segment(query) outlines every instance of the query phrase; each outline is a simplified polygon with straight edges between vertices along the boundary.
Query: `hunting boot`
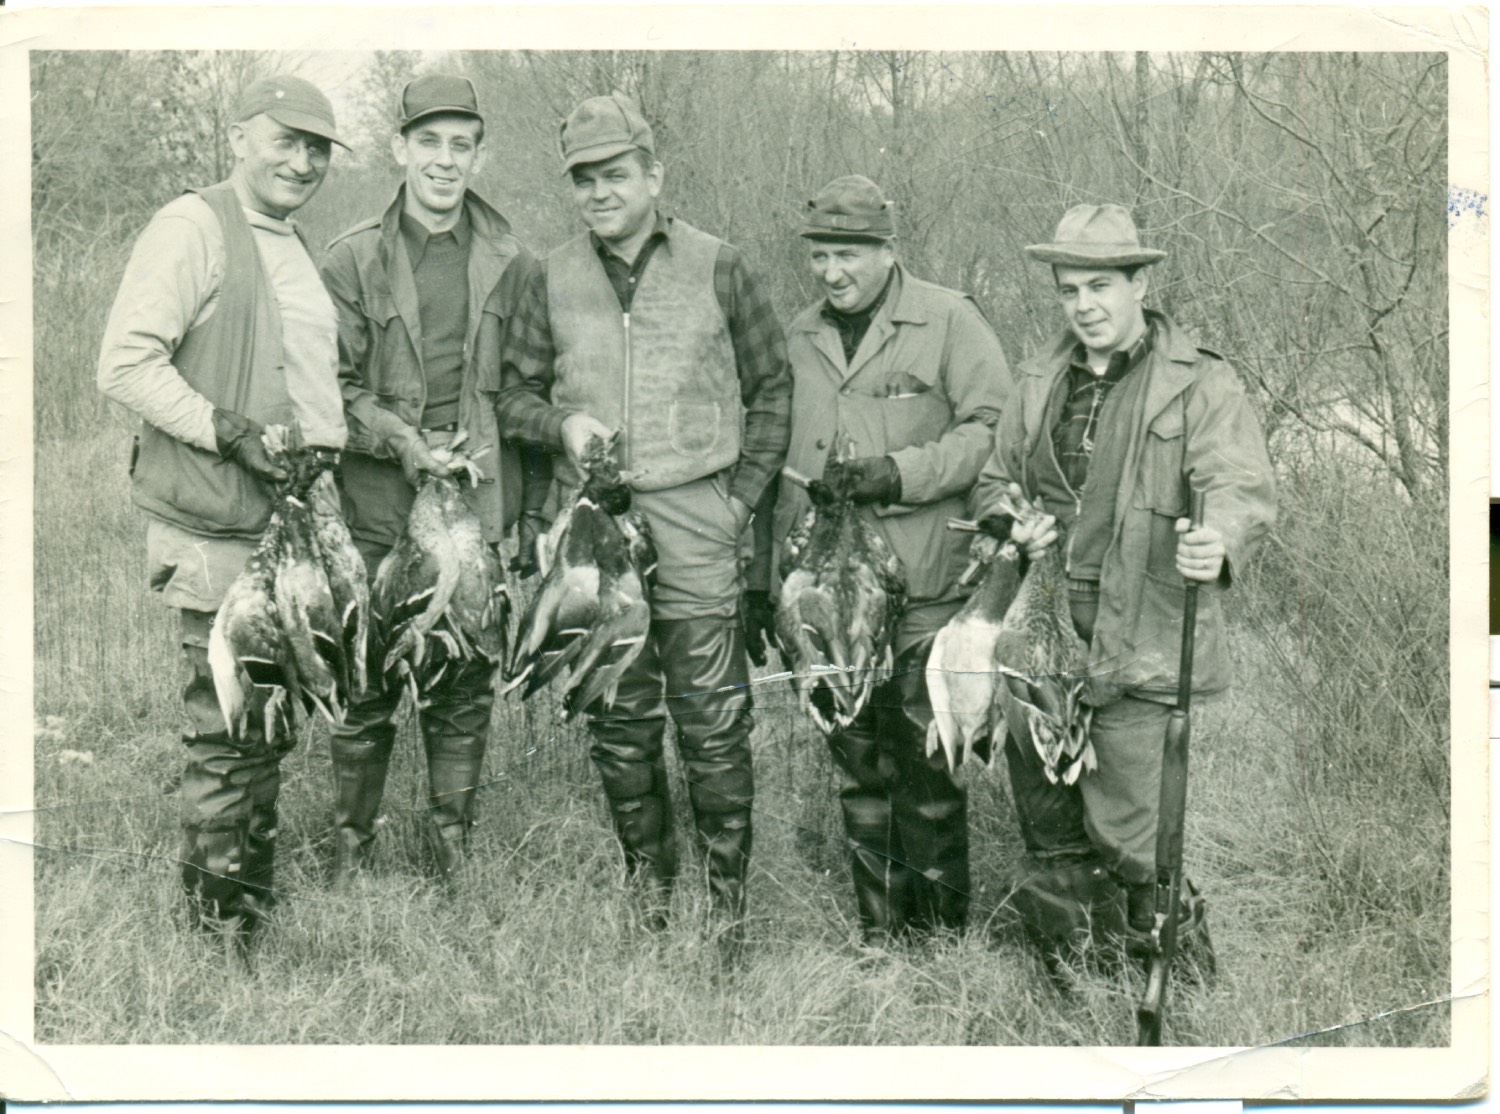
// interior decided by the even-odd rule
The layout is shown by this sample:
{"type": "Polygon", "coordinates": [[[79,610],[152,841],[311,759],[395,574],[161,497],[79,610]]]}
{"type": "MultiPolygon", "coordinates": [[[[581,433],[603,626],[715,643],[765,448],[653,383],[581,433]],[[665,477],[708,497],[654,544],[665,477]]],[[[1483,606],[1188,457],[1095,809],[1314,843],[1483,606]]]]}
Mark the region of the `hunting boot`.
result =
{"type": "Polygon", "coordinates": [[[182,855],[182,879],[196,925],[213,931],[227,930],[247,939],[269,911],[273,871],[275,804],[279,786],[279,756],[267,747],[257,707],[241,740],[231,739],[218,705],[206,651],[207,636],[213,617],[211,613],[182,611],[182,646],[190,677],[182,693],[189,728],[182,736],[189,756],[180,787],[185,845],[182,855]]]}
{"type": "Polygon", "coordinates": [[[891,753],[896,775],[891,796],[894,822],[910,873],[909,927],[919,933],[937,930],[962,931],[966,923],[970,897],[970,881],[966,790],[949,771],[942,751],[926,756],[926,738],[933,716],[923,668],[933,646],[930,639],[907,649],[896,661],[894,678],[882,688],[888,689],[876,711],[880,741],[891,753]]]}
{"type": "Polygon", "coordinates": [[[1041,950],[1050,976],[1064,983],[1065,968],[1085,961],[1112,968],[1119,961],[1115,946],[1126,926],[1126,900],[1124,891],[1098,859],[1091,854],[1087,857],[1052,861],[1039,866],[1018,884],[1011,898],[1026,936],[1041,950]]]}
{"type": "MultiPolygon", "coordinates": [[[[383,797],[396,728],[386,719],[381,722],[357,726],[358,735],[353,737],[346,734],[352,724],[335,730],[330,742],[335,780],[334,855],[331,885],[336,890],[347,890],[367,862],[383,797]]],[[[358,706],[350,711],[349,720],[355,720],[359,712],[358,706]]]]}
{"type": "Polygon", "coordinates": [[[666,712],[662,703],[662,680],[653,639],[648,639],[645,648],[621,676],[614,704],[607,711],[596,704],[589,709],[590,757],[599,775],[609,806],[611,818],[630,875],[637,882],[646,926],[653,930],[664,929],[677,867],[677,856],[668,777],[662,754],[666,712]]]}
{"type": "Polygon", "coordinates": [[[659,652],[665,665],[667,704],[677,728],[697,831],[706,853],[709,891],[718,925],[715,932],[726,967],[738,965],[743,951],[746,908],[746,881],[753,840],[752,811],[754,788],[750,740],[753,721],[743,627],[736,617],[674,620],[657,622],[659,652]]]}
{"type": "MultiPolygon", "coordinates": [[[[1207,924],[1206,901],[1191,879],[1183,878],[1178,911],[1177,946],[1180,962],[1173,967],[1190,982],[1200,982],[1215,975],[1217,971],[1217,959],[1207,924]]],[[[1152,936],[1155,925],[1155,883],[1128,884],[1128,919],[1122,931],[1127,956],[1142,961],[1149,967],[1154,944],[1152,936]]]]}
{"type": "Polygon", "coordinates": [[[829,736],[829,745],[840,776],[839,796],[845,832],[850,842],[852,879],[864,943],[876,947],[905,932],[910,908],[912,880],[895,822],[891,793],[896,776],[894,758],[880,746],[874,701],[882,697],[879,686],[852,725],[829,736]]]}

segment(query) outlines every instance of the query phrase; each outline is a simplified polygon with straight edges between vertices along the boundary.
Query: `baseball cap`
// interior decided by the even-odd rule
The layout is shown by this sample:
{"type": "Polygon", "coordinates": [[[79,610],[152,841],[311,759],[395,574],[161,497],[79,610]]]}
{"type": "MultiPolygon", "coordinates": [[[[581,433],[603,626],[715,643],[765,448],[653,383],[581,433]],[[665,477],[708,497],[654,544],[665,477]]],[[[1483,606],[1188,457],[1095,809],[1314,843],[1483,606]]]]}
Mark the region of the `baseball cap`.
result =
{"type": "Polygon", "coordinates": [[[238,123],[265,113],[282,126],[322,137],[349,149],[337,134],[333,109],[327,97],[312,82],[290,75],[274,75],[256,80],[243,90],[237,103],[234,119],[238,123]]]}
{"type": "Polygon", "coordinates": [[[651,129],[633,102],[621,94],[587,98],[565,119],[560,128],[560,142],[565,172],[580,164],[602,162],[634,149],[654,153],[654,137],[651,129]]]}

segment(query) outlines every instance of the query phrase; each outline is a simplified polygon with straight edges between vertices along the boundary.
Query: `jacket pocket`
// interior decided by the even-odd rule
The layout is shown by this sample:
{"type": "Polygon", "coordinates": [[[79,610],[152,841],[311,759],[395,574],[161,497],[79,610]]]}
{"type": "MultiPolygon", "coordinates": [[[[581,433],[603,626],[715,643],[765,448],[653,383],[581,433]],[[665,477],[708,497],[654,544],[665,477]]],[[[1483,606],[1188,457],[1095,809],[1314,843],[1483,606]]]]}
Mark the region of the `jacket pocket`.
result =
{"type": "Polygon", "coordinates": [[[1157,514],[1177,518],[1187,513],[1187,484],[1183,473],[1185,425],[1181,406],[1175,403],[1147,428],[1142,446],[1136,506],[1152,510],[1157,514]]]}
{"type": "Polygon", "coordinates": [[[669,415],[669,438],[673,450],[682,456],[699,457],[708,454],[718,443],[721,418],[721,409],[718,403],[672,401],[669,415]]]}

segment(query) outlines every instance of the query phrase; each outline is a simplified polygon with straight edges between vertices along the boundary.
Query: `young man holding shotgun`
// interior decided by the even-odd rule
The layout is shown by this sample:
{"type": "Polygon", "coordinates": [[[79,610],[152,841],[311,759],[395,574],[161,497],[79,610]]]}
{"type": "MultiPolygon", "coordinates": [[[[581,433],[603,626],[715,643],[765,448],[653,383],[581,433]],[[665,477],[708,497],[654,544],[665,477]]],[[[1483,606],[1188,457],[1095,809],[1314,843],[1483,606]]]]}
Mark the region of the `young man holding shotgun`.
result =
{"type": "MultiPolygon", "coordinates": [[[[1026,247],[1031,258],[1050,266],[1067,329],[1018,371],[1016,396],[996,428],[994,449],[971,499],[974,516],[987,533],[1015,541],[1029,561],[1064,545],[1074,628],[1089,647],[1086,703],[1092,706],[1090,740],[1098,765],[1071,785],[1049,782],[1031,740],[1008,739],[1005,755],[1032,873],[1017,890],[1016,902],[1029,932],[1056,954],[1100,931],[1123,933],[1131,952],[1149,951],[1155,911],[1156,848],[1164,737],[1178,694],[1186,581],[1200,584],[1191,692],[1202,695],[1224,689],[1230,681],[1220,598],[1275,520],[1274,481],[1262,431],[1237,378],[1224,359],[1195,345],[1167,316],[1144,309],[1148,268],[1166,253],[1141,247],[1131,214],[1118,205],[1078,205],[1063,215],[1053,242],[1026,247]],[[1017,494],[1042,502],[1048,516],[1026,526],[997,511],[1002,501],[1017,494]],[[1191,494],[1203,494],[1202,522],[1188,518],[1191,494]]],[[[1179,940],[1206,939],[1204,899],[1187,883],[1179,908],[1179,940]]]]}

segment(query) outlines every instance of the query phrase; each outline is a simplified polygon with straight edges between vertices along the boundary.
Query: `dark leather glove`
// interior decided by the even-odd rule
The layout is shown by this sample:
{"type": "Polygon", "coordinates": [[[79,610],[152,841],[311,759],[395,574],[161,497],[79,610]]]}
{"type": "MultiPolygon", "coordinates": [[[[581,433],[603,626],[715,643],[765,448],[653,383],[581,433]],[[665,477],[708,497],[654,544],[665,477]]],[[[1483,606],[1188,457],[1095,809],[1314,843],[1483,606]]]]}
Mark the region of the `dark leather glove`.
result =
{"type": "Polygon", "coordinates": [[[216,407],[212,418],[218,453],[226,460],[233,460],[263,481],[282,482],[288,478],[288,473],[269,458],[262,440],[263,426],[241,414],[216,407]]]}
{"type": "Polygon", "coordinates": [[[744,592],[741,607],[742,617],[745,629],[745,643],[748,656],[756,666],[764,666],[768,659],[767,648],[774,648],[781,653],[775,627],[775,608],[771,601],[769,591],[751,589],[744,592]]]}
{"type": "Polygon", "coordinates": [[[809,493],[815,504],[824,505],[834,500],[836,492],[841,490],[847,493],[847,498],[857,504],[887,504],[899,502],[901,495],[901,479],[898,466],[890,456],[856,458],[846,462],[831,462],[825,470],[823,479],[809,484],[809,493]]]}
{"type": "Polygon", "coordinates": [[[547,530],[547,523],[541,516],[528,512],[522,514],[517,524],[517,549],[516,554],[509,563],[509,570],[524,579],[536,574],[540,570],[537,555],[537,544],[539,537],[547,530]]]}

